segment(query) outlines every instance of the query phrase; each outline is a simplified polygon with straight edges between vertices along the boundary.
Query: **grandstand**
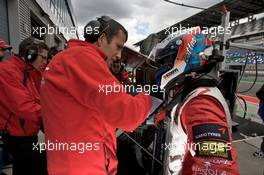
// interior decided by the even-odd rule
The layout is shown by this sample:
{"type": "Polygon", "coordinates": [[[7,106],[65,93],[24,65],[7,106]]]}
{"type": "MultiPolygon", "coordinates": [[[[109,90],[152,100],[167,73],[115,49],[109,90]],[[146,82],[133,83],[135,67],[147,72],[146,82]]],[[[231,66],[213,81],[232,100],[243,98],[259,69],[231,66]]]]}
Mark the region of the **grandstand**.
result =
{"type": "MultiPolygon", "coordinates": [[[[253,40],[249,42],[259,41],[257,40],[262,39],[263,39],[263,34],[261,38],[261,36],[260,34],[264,32],[264,18],[261,18],[257,20],[253,18],[253,20],[248,22],[237,25],[232,26],[232,34],[231,38],[242,38],[250,36],[252,36],[252,38],[253,40]]],[[[263,40],[262,41],[262,46],[263,44],[263,40]]],[[[240,40],[243,41],[243,40],[244,39],[240,40]]],[[[258,44],[260,43],[255,43],[258,44]]]]}
{"type": "MultiPolygon", "coordinates": [[[[254,19],[251,21],[241,24],[232,26],[232,30],[231,41],[235,43],[251,44],[254,45],[259,46],[263,46],[264,48],[264,18],[257,19],[259,20],[254,19]]],[[[264,64],[264,53],[262,54],[257,54],[243,50],[239,49],[235,49],[231,48],[227,53],[227,58],[226,62],[229,63],[244,63],[246,62],[246,58],[248,58],[247,64],[255,64],[257,58],[257,63],[260,64],[264,64]]]]}
{"type": "Polygon", "coordinates": [[[255,64],[257,58],[257,63],[260,64],[264,64],[264,55],[262,54],[257,54],[250,52],[244,51],[246,50],[236,49],[230,49],[227,53],[227,58],[226,62],[229,63],[244,63],[246,62],[246,58],[248,58],[247,64],[255,64]]]}

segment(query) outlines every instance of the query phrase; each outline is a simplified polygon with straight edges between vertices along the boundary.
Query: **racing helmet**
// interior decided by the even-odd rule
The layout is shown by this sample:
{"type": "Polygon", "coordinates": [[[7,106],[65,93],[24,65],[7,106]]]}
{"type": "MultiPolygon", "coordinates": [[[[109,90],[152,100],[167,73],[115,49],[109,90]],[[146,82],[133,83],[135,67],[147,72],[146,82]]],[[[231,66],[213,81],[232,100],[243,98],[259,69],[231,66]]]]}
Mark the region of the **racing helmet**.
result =
{"type": "Polygon", "coordinates": [[[209,62],[211,56],[213,52],[213,43],[206,35],[201,32],[199,27],[196,27],[191,30],[179,33],[173,34],[169,36],[154,47],[149,57],[151,59],[162,64],[162,66],[157,71],[155,77],[156,82],[162,90],[171,83],[175,84],[179,84],[183,83],[187,74],[195,73],[199,74],[207,72],[214,66],[217,61],[209,62]]]}

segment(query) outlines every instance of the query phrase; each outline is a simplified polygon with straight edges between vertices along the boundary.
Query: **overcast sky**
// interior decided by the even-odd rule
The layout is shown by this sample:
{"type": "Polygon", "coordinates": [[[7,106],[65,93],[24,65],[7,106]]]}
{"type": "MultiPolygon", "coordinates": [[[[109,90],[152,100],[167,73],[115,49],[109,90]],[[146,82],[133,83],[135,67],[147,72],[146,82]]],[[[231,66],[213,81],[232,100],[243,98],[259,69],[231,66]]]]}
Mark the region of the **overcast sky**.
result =
{"type": "MultiPolygon", "coordinates": [[[[200,10],[192,9],[171,4],[162,0],[96,0],[72,0],[72,2],[79,27],[83,27],[91,20],[103,15],[108,15],[115,19],[123,25],[128,31],[129,36],[126,45],[131,46],[142,39],[146,38],[149,34],[157,32],[196,13],[200,12],[200,10]]],[[[208,7],[222,1],[223,0],[172,0],[175,2],[207,8],[208,7]]]]}

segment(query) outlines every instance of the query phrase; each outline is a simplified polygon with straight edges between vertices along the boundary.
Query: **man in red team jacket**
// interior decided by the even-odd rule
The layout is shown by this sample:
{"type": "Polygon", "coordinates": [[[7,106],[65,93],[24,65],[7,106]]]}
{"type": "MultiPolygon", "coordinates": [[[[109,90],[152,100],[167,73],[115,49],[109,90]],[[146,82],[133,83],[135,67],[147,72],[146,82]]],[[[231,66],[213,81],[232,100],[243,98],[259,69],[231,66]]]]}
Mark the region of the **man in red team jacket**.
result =
{"type": "Polygon", "coordinates": [[[36,144],[38,139],[37,135],[41,126],[40,108],[40,95],[37,89],[35,80],[34,78],[36,69],[41,66],[48,54],[48,46],[43,43],[34,43],[34,38],[27,38],[20,43],[19,48],[19,55],[10,57],[10,58],[0,63],[0,130],[8,132],[7,143],[7,148],[14,158],[13,167],[13,175],[36,175],[35,167],[38,160],[33,148],[33,143],[36,144]]]}
{"type": "Polygon", "coordinates": [[[116,127],[127,131],[131,131],[138,127],[145,119],[152,105],[151,98],[143,93],[133,96],[121,91],[110,92],[106,94],[106,90],[113,90],[113,85],[120,85],[117,79],[113,76],[108,67],[106,62],[106,58],[116,58],[120,59],[123,46],[127,39],[127,33],[123,26],[111,18],[102,17],[90,22],[85,26],[85,31],[95,30],[92,33],[86,32],[84,36],[86,41],[72,40],[68,41],[68,48],[55,56],[46,69],[41,88],[41,101],[46,141],[48,164],[48,170],[50,175],[115,175],[117,170],[116,143],[116,127]]]}

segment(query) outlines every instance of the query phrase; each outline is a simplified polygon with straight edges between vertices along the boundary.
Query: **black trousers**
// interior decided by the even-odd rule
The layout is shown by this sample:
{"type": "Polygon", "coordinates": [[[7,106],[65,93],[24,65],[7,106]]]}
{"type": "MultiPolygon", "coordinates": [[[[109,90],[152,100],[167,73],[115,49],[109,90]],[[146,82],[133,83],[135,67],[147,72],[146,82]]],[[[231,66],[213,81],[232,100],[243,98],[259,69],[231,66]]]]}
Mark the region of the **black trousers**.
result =
{"type": "Polygon", "coordinates": [[[8,136],[7,141],[7,148],[12,155],[14,159],[13,166],[13,175],[48,175],[47,170],[46,155],[42,153],[41,155],[37,150],[32,149],[34,148],[33,143],[37,145],[37,136],[23,137],[8,136]]]}

